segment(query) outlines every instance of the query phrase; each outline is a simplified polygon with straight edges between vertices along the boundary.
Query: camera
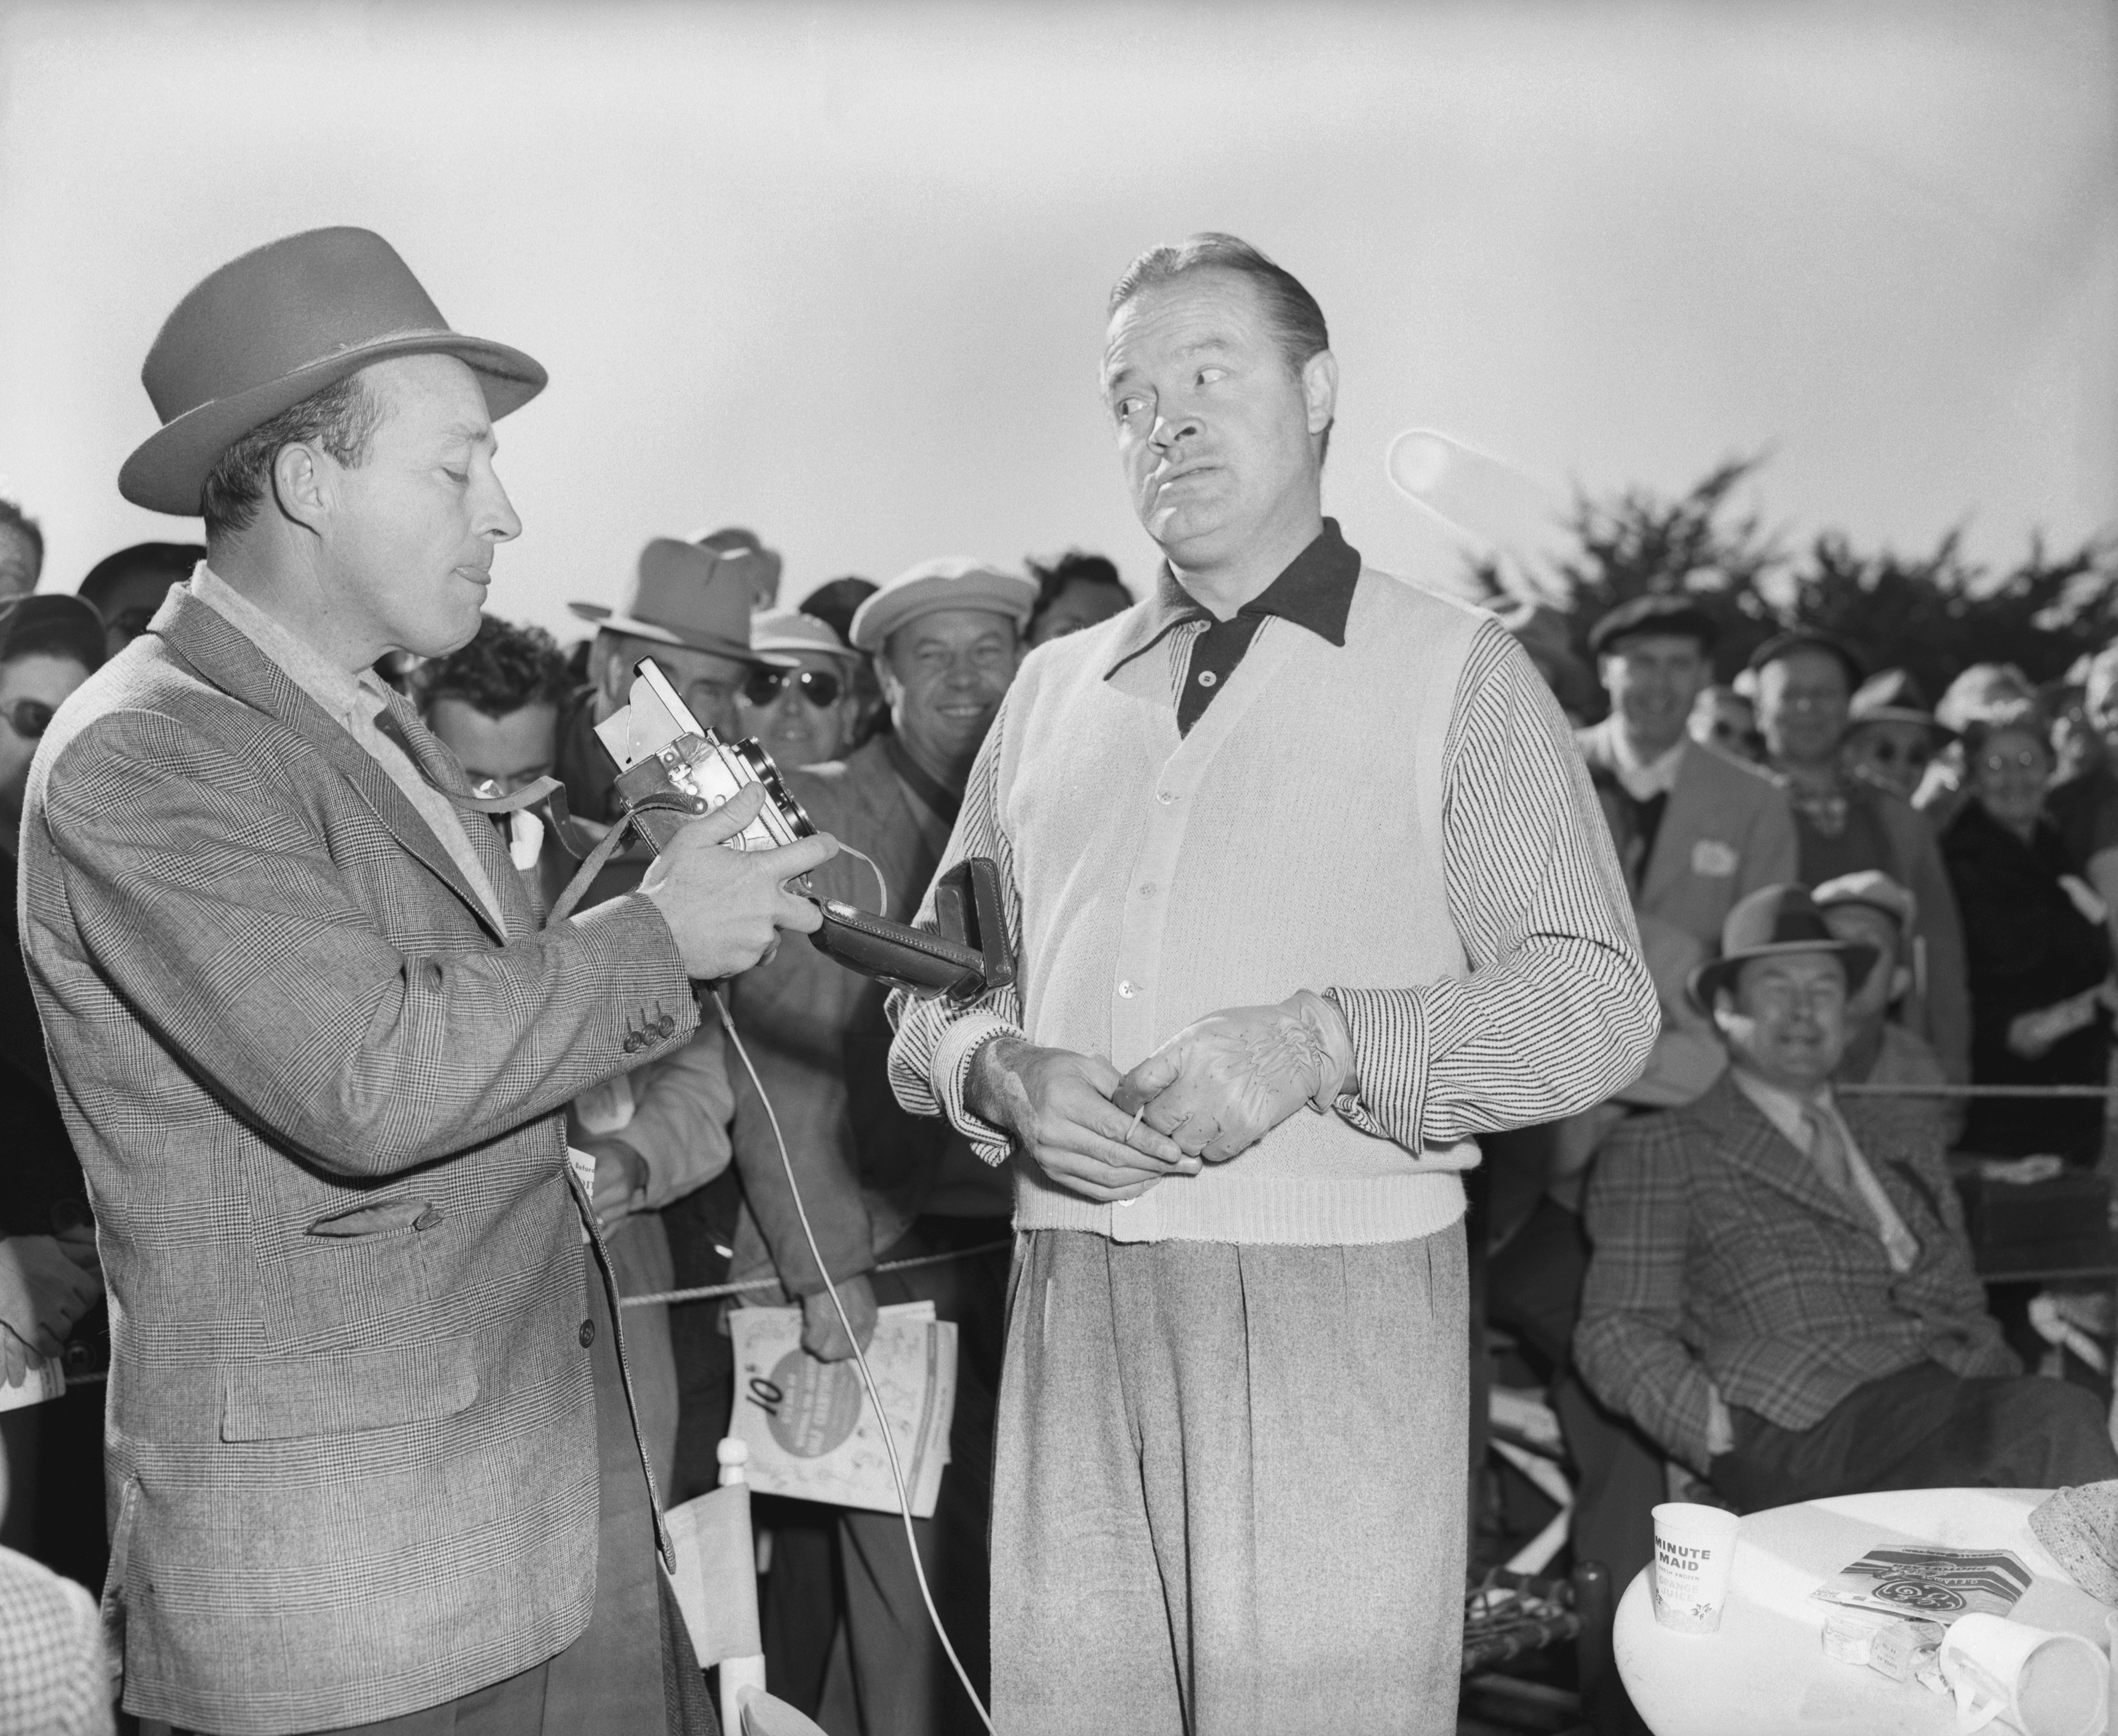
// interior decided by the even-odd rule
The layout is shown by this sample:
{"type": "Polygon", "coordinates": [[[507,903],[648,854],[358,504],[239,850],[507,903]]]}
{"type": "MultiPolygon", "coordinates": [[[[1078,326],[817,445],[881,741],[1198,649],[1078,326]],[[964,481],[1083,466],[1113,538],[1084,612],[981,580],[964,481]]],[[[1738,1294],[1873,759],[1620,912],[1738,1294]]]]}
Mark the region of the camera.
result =
{"type": "MultiPolygon", "coordinates": [[[[747,850],[780,847],[816,831],[769,754],[753,738],[728,745],[696,720],[652,657],[637,663],[627,706],[594,729],[619,771],[614,790],[631,822],[659,851],[691,819],[719,809],[750,783],[762,785],[766,797],[756,816],[726,847],[747,850]]],[[[821,951],[849,969],[924,993],[969,998],[1014,980],[996,872],[990,860],[972,858],[945,874],[934,892],[938,932],[914,928],[838,900],[818,897],[802,877],[789,888],[817,904],[824,924],[809,937],[821,951]]]]}

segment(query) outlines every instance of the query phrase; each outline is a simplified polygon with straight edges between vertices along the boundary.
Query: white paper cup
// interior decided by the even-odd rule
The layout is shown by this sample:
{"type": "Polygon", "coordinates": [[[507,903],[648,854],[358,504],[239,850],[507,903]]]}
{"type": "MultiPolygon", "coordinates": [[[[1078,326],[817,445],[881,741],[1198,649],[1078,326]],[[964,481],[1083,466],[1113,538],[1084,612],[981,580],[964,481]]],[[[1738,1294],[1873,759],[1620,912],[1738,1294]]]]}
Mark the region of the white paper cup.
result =
{"type": "Polygon", "coordinates": [[[1959,1617],[1950,1627],[1940,1650],[1940,1668],[1957,1701],[1958,1729],[1975,1731],[2002,1718],[2028,1736],[2092,1736],[2104,1728],[2111,1664],[2094,1642],[2077,1634],[2054,1632],[2000,1617],[1980,1613],[1959,1617]]]}
{"type": "Polygon", "coordinates": [[[1653,1507],[1655,1552],[1651,1578],[1653,1606],[1658,1622],[1667,1627],[1686,1633],[1712,1633],[1719,1627],[1734,1556],[1740,1521],[1736,1515],[1714,1507],[1672,1502],[1653,1507]]]}

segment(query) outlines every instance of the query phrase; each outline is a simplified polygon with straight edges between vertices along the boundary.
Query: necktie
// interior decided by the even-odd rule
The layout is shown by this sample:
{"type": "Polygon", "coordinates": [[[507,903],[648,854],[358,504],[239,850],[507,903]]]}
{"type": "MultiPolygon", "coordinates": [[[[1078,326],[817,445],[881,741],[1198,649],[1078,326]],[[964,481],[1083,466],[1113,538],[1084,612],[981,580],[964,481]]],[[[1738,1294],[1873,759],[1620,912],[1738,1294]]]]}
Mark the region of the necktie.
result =
{"type": "Polygon", "coordinates": [[[1813,1109],[1805,1112],[1804,1121],[1810,1134],[1809,1156],[1829,1186],[1852,1204],[1862,1204],[1854,1184],[1846,1150],[1830,1118],[1813,1109]]]}

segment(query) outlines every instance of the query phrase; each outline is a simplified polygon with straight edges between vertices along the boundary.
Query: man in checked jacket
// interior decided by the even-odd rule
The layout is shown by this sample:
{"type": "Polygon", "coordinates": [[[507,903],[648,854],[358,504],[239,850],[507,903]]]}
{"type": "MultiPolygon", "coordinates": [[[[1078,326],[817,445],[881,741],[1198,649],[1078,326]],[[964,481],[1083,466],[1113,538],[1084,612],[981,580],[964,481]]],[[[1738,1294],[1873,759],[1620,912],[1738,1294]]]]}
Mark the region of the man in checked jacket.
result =
{"type": "Polygon", "coordinates": [[[1845,1049],[1845,1002],[1878,960],[1873,948],[1835,937],[1802,887],[1764,887],[1734,907],[1724,925],[1721,956],[1693,973],[1690,993],[1726,1043],[1731,1068],[1691,1104],[1625,1123],[1604,1144],[1585,1203],[1593,1252],[1575,1344],[1578,1365],[1593,1390],[1745,1511],[1877,1488],[1962,1486],[2054,1487],[2118,1477],[2100,1407],[2083,1388],[2023,1376],[1985,1307],[1936,1123],[1835,1099],[1828,1082],[1845,1049]]]}
{"type": "Polygon", "coordinates": [[[668,1552],[633,1418],[607,1261],[566,1152],[565,1106],[608,1078],[673,1053],[699,1025],[690,981],[735,974],[817,914],[781,884],[829,859],[829,839],[746,855],[715,847],[756,811],[747,797],[682,831],[633,892],[551,926],[453,757],[370,667],[388,649],[444,655],[474,635],[497,548],[521,529],[493,467],[494,421],[536,394],[544,372],[520,352],[454,332],[381,237],[341,228],[289,237],[242,257],[197,285],[164,324],[143,375],[164,425],[124,465],[120,489],[139,506],[206,517],[208,561],[57,715],[32,768],[22,831],[21,924],[64,1116],[88,1179],[109,1297],[113,1350],[104,1430],[113,1552],[104,1605],[125,1672],[124,1705],[150,1727],[233,1736],[355,1729],[405,1736],[711,1730],[714,1719],[656,1553],[668,1552]]]}

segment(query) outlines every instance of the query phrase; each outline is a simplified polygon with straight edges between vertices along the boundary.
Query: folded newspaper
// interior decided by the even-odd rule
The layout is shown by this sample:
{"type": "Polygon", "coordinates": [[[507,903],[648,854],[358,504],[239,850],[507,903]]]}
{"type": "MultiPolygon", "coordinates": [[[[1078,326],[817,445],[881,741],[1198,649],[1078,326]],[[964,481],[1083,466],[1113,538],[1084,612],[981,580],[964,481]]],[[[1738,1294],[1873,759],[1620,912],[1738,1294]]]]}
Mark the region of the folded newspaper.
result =
{"type": "Polygon", "coordinates": [[[1826,1603],[1948,1624],[1961,1615],[1977,1613],[2006,1617],[2031,1585],[2032,1575],[2017,1555],[2004,1550],[1970,1550],[1911,1546],[1880,1546],[1869,1551],[1818,1588],[1812,1597],[1826,1603]]]}
{"type": "MultiPolygon", "coordinates": [[[[728,1315],[736,1363],[734,1435],[749,1447],[748,1482],[760,1492],[894,1513],[899,1510],[899,1497],[876,1418],[854,1362],[820,1363],[801,1349],[802,1312],[798,1308],[741,1308],[728,1315]]],[[[866,1356],[889,1420],[915,1518],[932,1517],[946,1462],[955,1391],[956,1326],[935,1318],[931,1303],[883,1308],[866,1356]]]]}

